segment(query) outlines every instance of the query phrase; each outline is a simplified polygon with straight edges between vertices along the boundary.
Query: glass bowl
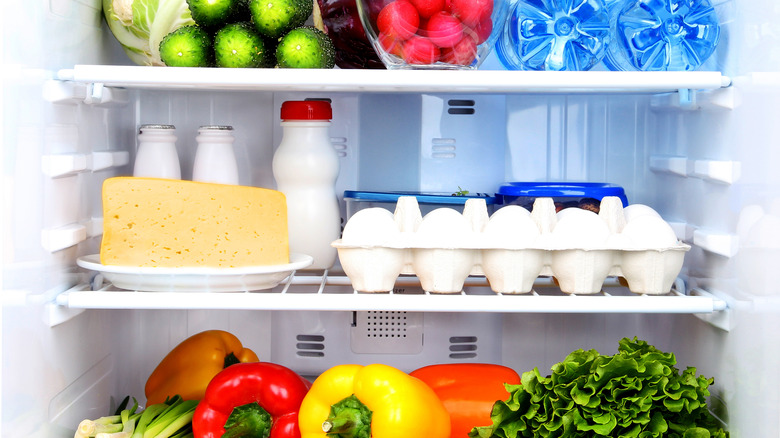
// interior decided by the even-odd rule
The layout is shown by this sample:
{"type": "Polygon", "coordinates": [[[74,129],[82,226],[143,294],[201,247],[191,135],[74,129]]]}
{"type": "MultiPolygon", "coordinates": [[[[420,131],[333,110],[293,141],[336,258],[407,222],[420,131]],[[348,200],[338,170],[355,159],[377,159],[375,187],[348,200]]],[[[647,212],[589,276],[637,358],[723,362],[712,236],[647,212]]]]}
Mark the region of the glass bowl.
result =
{"type": "Polygon", "coordinates": [[[365,31],[377,54],[388,69],[477,69],[489,54],[503,27],[508,8],[508,0],[356,0],[360,18],[365,31]]]}

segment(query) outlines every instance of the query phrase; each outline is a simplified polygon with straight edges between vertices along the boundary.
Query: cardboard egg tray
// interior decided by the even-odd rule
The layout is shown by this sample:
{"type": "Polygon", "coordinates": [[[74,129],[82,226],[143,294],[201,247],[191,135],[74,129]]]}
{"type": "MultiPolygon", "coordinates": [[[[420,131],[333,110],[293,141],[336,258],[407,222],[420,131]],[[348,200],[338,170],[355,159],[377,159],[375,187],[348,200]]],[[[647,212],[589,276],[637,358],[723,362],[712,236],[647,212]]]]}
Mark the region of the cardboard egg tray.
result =
{"type": "Polygon", "coordinates": [[[607,277],[616,276],[624,278],[630,291],[637,294],[667,294],[682,268],[685,253],[691,247],[678,241],[670,227],[654,210],[642,205],[624,207],[618,197],[605,197],[601,202],[599,214],[571,207],[556,214],[552,198],[537,198],[530,213],[518,206],[504,206],[489,217],[484,199],[467,200],[462,213],[450,208],[438,208],[422,217],[415,197],[400,197],[394,213],[381,208],[370,208],[359,211],[348,220],[341,238],[331,244],[337,249],[341,263],[355,290],[362,292],[387,292],[392,290],[399,274],[412,274],[418,277],[424,290],[433,293],[460,293],[467,276],[485,276],[494,292],[506,294],[529,293],[537,276],[552,276],[565,294],[592,294],[600,292],[607,277]]]}

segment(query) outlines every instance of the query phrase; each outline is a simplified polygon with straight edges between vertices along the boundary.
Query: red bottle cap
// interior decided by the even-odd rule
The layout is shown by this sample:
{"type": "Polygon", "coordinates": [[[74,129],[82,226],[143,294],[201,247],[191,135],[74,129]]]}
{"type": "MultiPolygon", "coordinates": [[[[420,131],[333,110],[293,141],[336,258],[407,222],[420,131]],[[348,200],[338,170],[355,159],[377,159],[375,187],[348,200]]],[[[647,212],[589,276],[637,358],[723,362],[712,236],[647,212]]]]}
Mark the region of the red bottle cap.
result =
{"type": "Polygon", "coordinates": [[[283,121],[288,120],[332,120],[332,109],[329,102],[320,100],[310,100],[308,101],[286,101],[282,103],[281,110],[281,118],[283,121]]]}

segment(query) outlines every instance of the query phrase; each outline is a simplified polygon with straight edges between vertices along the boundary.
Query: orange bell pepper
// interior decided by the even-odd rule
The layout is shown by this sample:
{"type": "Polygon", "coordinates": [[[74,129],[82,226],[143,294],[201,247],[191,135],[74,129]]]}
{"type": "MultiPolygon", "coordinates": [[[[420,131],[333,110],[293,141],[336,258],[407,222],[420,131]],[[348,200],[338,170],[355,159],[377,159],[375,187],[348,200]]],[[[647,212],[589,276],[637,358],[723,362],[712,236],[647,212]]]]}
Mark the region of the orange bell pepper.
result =
{"type": "Polygon", "coordinates": [[[147,400],[147,406],[163,402],[169,397],[179,395],[185,400],[200,400],[204,397],[207,386],[211,379],[223,369],[235,363],[258,362],[260,358],[250,349],[244,348],[238,338],[229,332],[218,330],[209,330],[191,336],[183,341],[167,354],[154,370],[148,379],[145,386],[145,393],[147,400]]]}
{"type": "Polygon", "coordinates": [[[457,363],[455,364],[442,364],[426,366],[411,372],[411,376],[416,377],[426,383],[437,395],[450,415],[451,427],[451,438],[466,438],[471,430],[477,426],[492,426],[491,414],[492,408],[496,401],[508,399],[510,395],[504,387],[505,383],[516,385],[521,383],[521,377],[513,369],[500,365],[476,363],[457,363]]]}

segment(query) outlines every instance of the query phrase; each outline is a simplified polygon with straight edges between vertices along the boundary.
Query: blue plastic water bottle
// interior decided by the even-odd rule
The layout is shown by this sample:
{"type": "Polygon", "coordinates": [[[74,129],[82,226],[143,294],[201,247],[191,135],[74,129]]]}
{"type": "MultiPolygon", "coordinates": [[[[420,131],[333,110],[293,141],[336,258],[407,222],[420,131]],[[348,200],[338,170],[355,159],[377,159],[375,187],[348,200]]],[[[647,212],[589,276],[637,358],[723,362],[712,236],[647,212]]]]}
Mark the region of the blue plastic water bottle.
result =
{"type": "Polygon", "coordinates": [[[511,7],[504,29],[496,44],[496,52],[503,65],[509,70],[521,70],[576,71],[588,70],[600,62],[605,55],[607,45],[610,39],[609,14],[604,0],[516,0],[511,7]]]}
{"type": "Polygon", "coordinates": [[[603,62],[612,70],[669,71],[685,71],[696,70],[714,51],[719,39],[720,29],[716,14],[709,0],[614,0],[610,6],[611,24],[614,37],[603,62]]]}

